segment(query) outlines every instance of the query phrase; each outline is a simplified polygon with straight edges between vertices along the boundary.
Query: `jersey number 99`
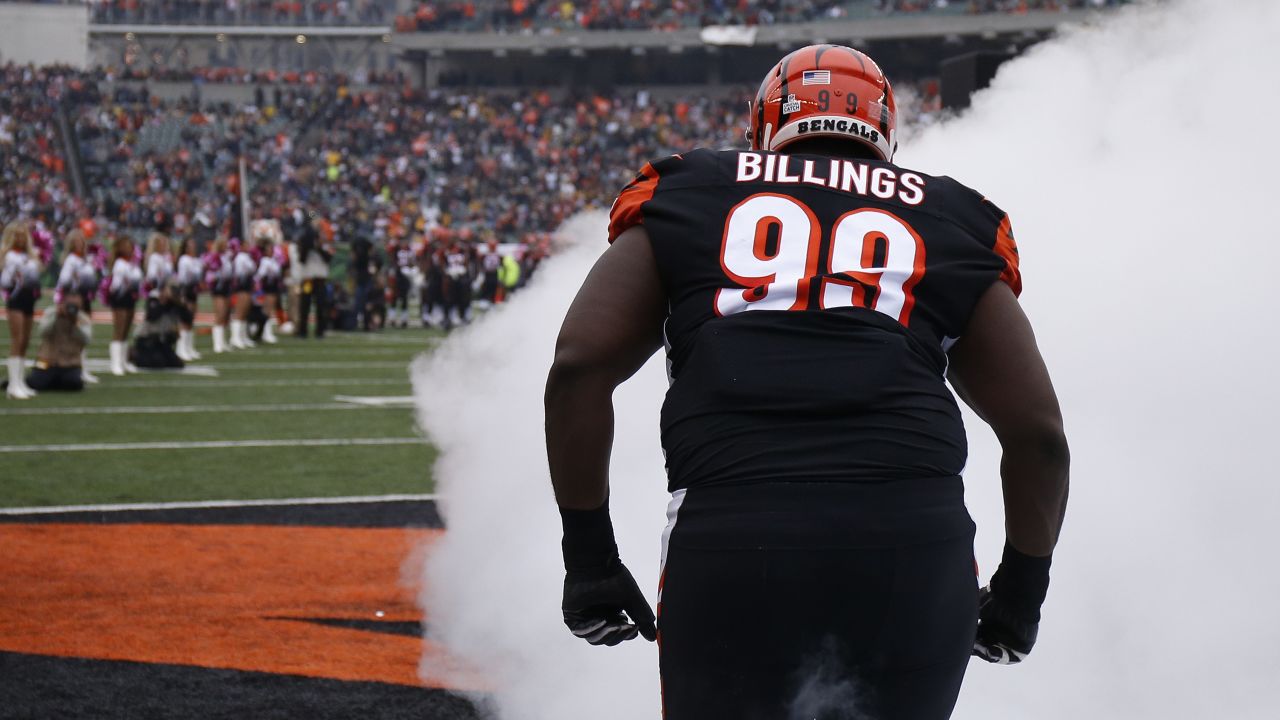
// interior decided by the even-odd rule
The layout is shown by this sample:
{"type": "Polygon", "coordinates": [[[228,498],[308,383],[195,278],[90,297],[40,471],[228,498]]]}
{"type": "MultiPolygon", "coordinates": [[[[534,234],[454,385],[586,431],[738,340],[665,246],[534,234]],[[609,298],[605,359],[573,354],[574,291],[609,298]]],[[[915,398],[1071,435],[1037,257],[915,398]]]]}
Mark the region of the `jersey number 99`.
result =
{"type": "Polygon", "coordinates": [[[770,193],[752,195],[731,210],[726,220],[720,254],[722,271],[737,287],[721,288],[715,295],[715,310],[720,317],[750,310],[799,310],[859,307],[880,312],[907,326],[915,303],[912,291],[925,273],[925,251],[923,241],[911,226],[891,212],[865,207],[841,215],[826,233],[811,209],[793,197],[770,193]],[[817,294],[810,291],[817,282],[817,294]]]}

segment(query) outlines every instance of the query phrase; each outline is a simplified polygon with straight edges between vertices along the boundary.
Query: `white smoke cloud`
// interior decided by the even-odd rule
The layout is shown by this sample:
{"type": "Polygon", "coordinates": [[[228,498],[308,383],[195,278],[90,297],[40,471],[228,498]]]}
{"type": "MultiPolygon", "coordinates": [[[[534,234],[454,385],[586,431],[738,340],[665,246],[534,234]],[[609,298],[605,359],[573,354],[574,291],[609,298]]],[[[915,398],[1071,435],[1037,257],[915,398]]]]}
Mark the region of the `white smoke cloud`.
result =
{"type": "MultiPolygon", "coordinates": [[[[1006,65],[968,113],[918,134],[898,157],[903,165],[960,178],[1010,212],[1020,243],[1026,289],[1023,297],[1062,399],[1073,451],[1073,496],[1037,650],[1026,664],[1012,669],[972,663],[955,718],[989,720],[1275,718],[1280,700],[1280,623],[1272,609],[1280,592],[1271,527],[1280,517],[1280,490],[1270,448],[1280,391],[1270,374],[1280,348],[1272,327],[1280,302],[1271,287],[1280,259],[1280,237],[1270,221],[1280,150],[1275,122],[1280,106],[1273,69],[1280,66],[1280,2],[1187,0],[1124,13],[1102,25],[1068,32],[1006,65]]],[[[659,715],[655,647],[638,641],[609,649],[592,648],[572,638],[559,622],[559,531],[543,450],[541,392],[560,319],[588,267],[604,248],[605,219],[597,213],[572,220],[563,233],[582,242],[548,263],[524,295],[451,339],[414,369],[422,423],[443,453],[436,470],[450,531],[429,557],[423,601],[434,636],[491,682],[493,706],[502,720],[651,720],[659,715]]],[[[666,385],[657,360],[619,391],[612,504],[624,560],[647,589],[656,584],[664,480],[657,438],[657,410],[666,385]]],[[[996,444],[979,420],[970,416],[971,458],[967,474],[969,504],[980,528],[977,549],[985,577],[994,566],[1003,539],[996,444]]]]}

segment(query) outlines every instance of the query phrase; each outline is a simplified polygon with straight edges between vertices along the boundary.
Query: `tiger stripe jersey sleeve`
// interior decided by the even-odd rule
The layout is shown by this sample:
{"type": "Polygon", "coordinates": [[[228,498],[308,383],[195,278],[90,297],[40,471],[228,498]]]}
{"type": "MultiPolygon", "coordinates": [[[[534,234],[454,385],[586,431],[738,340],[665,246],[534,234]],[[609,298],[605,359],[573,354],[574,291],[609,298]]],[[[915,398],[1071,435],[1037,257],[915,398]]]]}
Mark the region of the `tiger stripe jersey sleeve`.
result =
{"type": "Polygon", "coordinates": [[[608,239],[610,245],[624,232],[632,227],[644,224],[644,205],[652,200],[658,184],[659,174],[652,163],[646,163],[634,179],[621,190],[611,209],[608,239]]]}
{"type": "Polygon", "coordinates": [[[1022,282],[1019,264],[1019,254],[1008,215],[1004,214],[997,229],[993,248],[996,254],[1002,258],[1005,264],[998,278],[1007,284],[1013,292],[1015,297],[1020,296],[1022,289],[1022,282]]]}

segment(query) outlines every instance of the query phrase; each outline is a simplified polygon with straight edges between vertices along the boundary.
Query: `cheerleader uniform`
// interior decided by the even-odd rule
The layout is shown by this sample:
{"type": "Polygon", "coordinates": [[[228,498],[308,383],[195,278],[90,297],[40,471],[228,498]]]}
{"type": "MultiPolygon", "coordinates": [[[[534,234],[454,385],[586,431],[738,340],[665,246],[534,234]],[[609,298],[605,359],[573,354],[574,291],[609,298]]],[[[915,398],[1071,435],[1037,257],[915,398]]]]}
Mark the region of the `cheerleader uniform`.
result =
{"type": "Polygon", "coordinates": [[[13,312],[19,312],[28,316],[33,315],[35,303],[40,295],[40,285],[39,281],[40,267],[39,261],[27,253],[10,250],[4,256],[3,267],[0,271],[0,290],[5,294],[6,310],[13,312]]]}
{"type": "Polygon", "coordinates": [[[172,259],[168,254],[155,253],[148,258],[145,278],[148,297],[158,297],[161,289],[174,273],[174,264],[172,259]]]}
{"type": "Polygon", "coordinates": [[[184,302],[193,307],[198,303],[198,293],[201,277],[204,272],[204,263],[198,256],[184,255],[179,258],[177,265],[177,280],[179,288],[179,295],[184,302]]]}
{"type": "Polygon", "coordinates": [[[208,252],[203,259],[203,263],[206,273],[206,280],[212,295],[216,297],[227,297],[231,294],[232,286],[232,269],[230,259],[230,253],[222,253],[208,252]]]}
{"type": "MultiPolygon", "coordinates": [[[[78,255],[72,254],[67,256],[61,268],[56,288],[56,302],[60,303],[68,297],[74,297],[80,300],[82,311],[91,318],[90,299],[98,284],[97,273],[90,261],[78,255]]],[[[88,370],[87,349],[81,352],[81,377],[84,383],[95,385],[99,379],[88,370]]]]}
{"type": "MultiPolygon", "coordinates": [[[[278,299],[281,291],[283,268],[274,253],[270,255],[264,255],[259,262],[255,278],[260,290],[264,296],[273,296],[277,298],[276,308],[278,305],[278,299]]],[[[273,316],[268,316],[263,324],[262,340],[269,344],[275,344],[277,339],[274,333],[274,326],[277,319],[273,316]]]]}
{"type": "MultiPolygon", "coordinates": [[[[5,296],[6,309],[11,312],[19,312],[29,317],[33,315],[35,302],[40,293],[39,282],[40,263],[26,252],[10,251],[5,254],[0,272],[0,290],[5,296]]],[[[23,356],[10,355],[7,360],[7,367],[9,378],[7,393],[8,397],[16,399],[30,399],[37,394],[25,384],[25,360],[23,356]]]]}
{"type": "MultiPolygon", "coordinates": [[[[258,265],[257,261],[251,253],[240,248],[235,252],[231,262],[232,286],[232,293],[252,293],[254,289],[254,280],[258,265]]],[[[233,318],[231,320],[231,335],[230,344],[233,348],[242,349],[252,348],[255,344],[248,336],[246,321],[233,318]]]]}
{"type": "MultiPolygon", "coordinates": [[[[135,310],[142,278],[142,272],[134,262],[123,258],[117,258],[112,265],[108,290],[108,304],[114,310],[125,310],[132,314],[135,310]]],[[[112,340],[109,347],[112,374],[119,376],[131,372],[136,372],[136,368],[127,360],[127,342],[112,340]]]]}
{"type": "Polygon", "coordinates": [[[198,257],[184,254],[178,258],[176,277],[180,301],[179,308],[180,321],[183,326],[179,330],[179,340],[175,352],[185,363],[200,359],[202,355],[194,348],[194,314],[198,299],[198,293],[201,277],[204,271],[204,262],[198,257]]]}

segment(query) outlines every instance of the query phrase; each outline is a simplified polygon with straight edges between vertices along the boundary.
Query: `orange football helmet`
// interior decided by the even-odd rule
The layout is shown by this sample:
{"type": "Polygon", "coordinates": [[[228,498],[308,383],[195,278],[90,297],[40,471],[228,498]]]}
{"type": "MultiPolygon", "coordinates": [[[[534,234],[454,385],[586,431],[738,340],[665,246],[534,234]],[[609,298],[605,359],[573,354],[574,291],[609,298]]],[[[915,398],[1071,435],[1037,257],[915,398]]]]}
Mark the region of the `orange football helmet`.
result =
{"type": "Polygon", "coordinates": [[[825,44],[804,47],[787,55],[768,72],[751,106],[748,139],[753,150],[778,150],[800,139],[814,137],[835,137],[853,140],[871,148],[881,160],[891,161],[896,148],[896,106],[891,86],[878,65],[866,54],[845,46],[825,44]]]}

